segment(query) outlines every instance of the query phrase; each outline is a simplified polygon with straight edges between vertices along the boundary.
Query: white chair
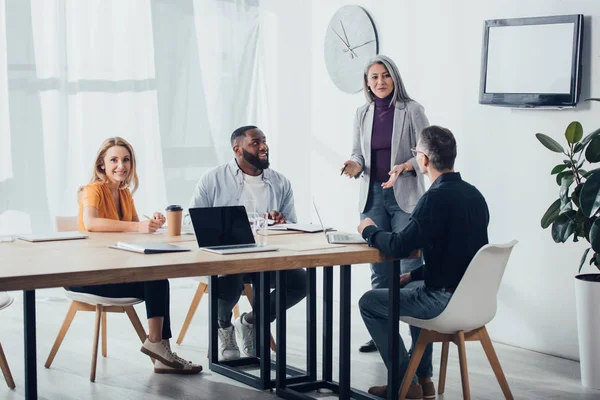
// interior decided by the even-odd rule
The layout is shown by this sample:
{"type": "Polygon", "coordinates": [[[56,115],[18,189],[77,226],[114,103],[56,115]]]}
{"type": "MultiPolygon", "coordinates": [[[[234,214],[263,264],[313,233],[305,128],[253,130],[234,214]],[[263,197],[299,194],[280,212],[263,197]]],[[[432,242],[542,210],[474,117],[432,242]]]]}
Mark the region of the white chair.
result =
{"type": "MultiPolygon", "coordinates": [[[[50,367],[75,316],[78,311],[96,312],[93,348],[90,377],[90,381],[95,381],[100,329],[102,326],[102,353],[103,357],[107,357],[107,313],[126,313],[130,320],[142,344],[146,338],[146,332],[137,315],[133,306],[142,302],[142,299],[132,298],[110,298],[65,290],[66,296],[72,300],[70,307],[56,338],[45,364],[46,369],[50,367]]],[[[57,231],[66,231],[77,230],[77,217],[56,217],[57,231]]]]}
{"type": "MultiPolygon", "coordinates": [[[[15,389],[15,384],[7,361],[3,350],[0,344],[0,368],[4,376],[7,386],[11,389],[15,389]]],[[[4,309],[10,306],[13,302],[13,297],[3,292],[0,295],[0,310],[4,309]]]]}
{"type": "MultiPolygon", "coordinates": [[[[176,343],[180,345],[183,341],[199,304],[204,294],[208,292],[209,277],[194,277],[193,279],[199,282],[197,289],[187,314],[176,343]]],[[[246,296],[251,306],[253,301],[252,288],[251,284],[244,284],[244,289],[241,296],[246,296]]],[[[238,304],[235,304],[233,311],[233,315],[236,320],[239,317],[240,313],[238,304]]],[[[270,342],[270,346],[273,351],[276,351],[276,344],[271,334],[270,342]]]]}
{"type": "MultiPolygon", "coordinates": [[[[444,394],[449,345],[450,340],[458,346],[463,395],[463,399],[470,399],[470,394],[465,346],[465,341],[479,341],[483,348],[506,399],[513,399],[511,392],[488,334],[485,325],[493,319],[497,310],[497,294],[502,277],[511,252],[518,241],[514,240],[506,244],[498,245],[486,245],[479,250],[474,257],[444,311],[437,317],[427,320],[401,316],[400,320],[410,325],[422,328],[404,378],[414,376],[427,344],[433,342],[442,342],[442,350],[438,394],[444,394]]],[[[404,399],[411,383],[411,379],[403,379],[399,399],[404,399]]]]}

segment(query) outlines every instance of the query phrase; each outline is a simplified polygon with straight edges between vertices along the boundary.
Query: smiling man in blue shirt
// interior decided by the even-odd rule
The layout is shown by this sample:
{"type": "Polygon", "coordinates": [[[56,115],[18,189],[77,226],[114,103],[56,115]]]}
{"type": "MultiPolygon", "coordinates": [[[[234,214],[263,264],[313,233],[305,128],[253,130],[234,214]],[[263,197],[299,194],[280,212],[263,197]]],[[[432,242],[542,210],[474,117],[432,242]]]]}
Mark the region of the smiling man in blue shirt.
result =
{"type": "MultiPolygon", "coordinates": [[[[256,212],[269,213],[269,218],[278,223],[297,223],[292,187],[288,179],[270,168],[268,147],[265,134],[254,125],[238,127],[231,135],[231,142],[234,158],[228,163],[208,171],[197,184],[188,208],[206,207],[237,206],[252,201],[256,212]]],[[[232,310],[237,303],[244,288],[244,283],[251,283],[251,274],[219,275],[218,294],[219,354],[222,359],[233,359],[241,357],[235,334],[241,338],[244,352],[249,356],[255,356],[253,327],[254,312],[244,313],[231,324],[232,310]]],[[[294,306],[306,296],[306,271],[301,268],[287,271],[287,308],[294,306]]],[[[270,297],[270,320],[274,322],[276,309],[276,297],[274,292],[270,297]]],[[[271,274],[271,287],[275,286],[275,274],[271,274]]]]}
{"type": "MultiPolygon", "coordinates": [[[[424,319],[434,318],[444,310],[473,257],[481,247],[488,243],[487,227],[489,222],[489,212],[485,199],[475,187],[462,180],[460,174],[454,171],[454,163],[456,156],[456,140],[448,129],[436,126],[429,126],[422,131],[418,145],[413,150],[421,172],[428,175],[433,184],[418,202],[405,229],[398,233],[386,232],[380,229],[368,218],[360,222],[358,229],[370,245],[389,255],[399,258],[408,257],[414,249],[423,249],[424,264],[411,272],[401,275],[400,304],[400,315],[424,319]]],[[[359,303],[360,311],[366,326],[375,342],[386,365],[389,365],[387,322],[388,316],[388,289],[373,289],[364,294],[359,303]]],[[[430,344],[422,359],[407,396],[411,399],[435,398],[435,388],[431,380],[432,372],[431,355],[432,349],[430,344]]],[[[400,337],[400,381],[404,376],[409,360],[408,353],[400,337]]],[[[369,388],[369,393],[385,397],[387,389],[386,385],[369,388]]],[[[413,346],[421,329],[410,326],[413,346]]]]}

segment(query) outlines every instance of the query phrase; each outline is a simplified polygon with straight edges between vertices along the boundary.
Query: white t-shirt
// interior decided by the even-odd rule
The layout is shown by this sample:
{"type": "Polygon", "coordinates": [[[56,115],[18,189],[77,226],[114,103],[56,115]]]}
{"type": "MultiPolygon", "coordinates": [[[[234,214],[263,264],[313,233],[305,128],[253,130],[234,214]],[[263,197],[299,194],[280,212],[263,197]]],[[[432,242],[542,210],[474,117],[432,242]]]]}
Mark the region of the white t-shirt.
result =
{"type": "MultiPolygon", "coordinates": [[[[243,174],[244,182],[242,192],[240,199],[240,205],[242,205],[249,200],[254,200],[256,204],[256,212],[268,212],[269,196],[268,185],[264,182],[262,173],[258,176],[254,176],[243,174]]],[[[251,212],[254,210],[247,210],[247,212],[251,212]]]]}

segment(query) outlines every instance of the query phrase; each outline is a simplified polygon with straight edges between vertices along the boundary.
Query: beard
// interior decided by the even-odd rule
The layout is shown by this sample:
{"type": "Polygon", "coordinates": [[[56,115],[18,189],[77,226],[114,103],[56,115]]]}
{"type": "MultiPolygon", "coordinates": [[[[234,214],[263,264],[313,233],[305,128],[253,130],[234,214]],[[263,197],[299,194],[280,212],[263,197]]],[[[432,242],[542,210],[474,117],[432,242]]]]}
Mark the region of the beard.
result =
{"type": "Polygon", "coordinates": [[[255,156],[245,150],[241,150],[243,151],[243,158],[249,163],[255,167],[261,170],[268,169],[270,164],[269,162],[268,155],[266,160],[262,160],[257,156],[255,156]]]}

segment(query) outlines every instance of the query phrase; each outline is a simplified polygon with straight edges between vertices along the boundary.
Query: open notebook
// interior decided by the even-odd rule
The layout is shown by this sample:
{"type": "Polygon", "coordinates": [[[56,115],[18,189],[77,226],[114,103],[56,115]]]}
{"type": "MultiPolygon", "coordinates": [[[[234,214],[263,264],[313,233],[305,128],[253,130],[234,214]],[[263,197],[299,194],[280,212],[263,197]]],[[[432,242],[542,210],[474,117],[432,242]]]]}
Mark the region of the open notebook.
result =
{"type": "Polygon", "coordinates": [[[142,242],[138,242],[134,243],[130,242],[117,242],[117,245],[109,245],[108,247],[122,250],[146,254],[166,253],[173,252],[186,252],[191,250],[187,249],[177,246],[166,243],[142,242]]]}

